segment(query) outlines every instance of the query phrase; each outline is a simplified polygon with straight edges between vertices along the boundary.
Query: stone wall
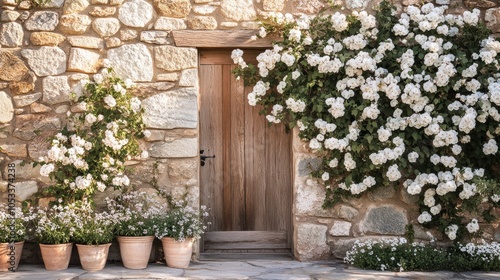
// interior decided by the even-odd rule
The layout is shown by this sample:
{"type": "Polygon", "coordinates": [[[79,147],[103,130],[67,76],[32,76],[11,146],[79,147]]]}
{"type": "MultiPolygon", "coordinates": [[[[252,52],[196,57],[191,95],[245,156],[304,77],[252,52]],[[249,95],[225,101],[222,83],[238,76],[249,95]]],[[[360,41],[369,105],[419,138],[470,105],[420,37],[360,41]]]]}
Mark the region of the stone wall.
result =
{"type": "MultiPolygon", "coordinates": [[[[105,58],[109,59],[118,74],[132,79],[138,84],[135,94],[143,100],[146,111],[145,120],[152,133],[150,137],[141,142],[143,148],[149,150],[150,159],[140,162],[129,162],[133,168],[131,179],[138,189],[152,191],[153,172],[161,189],[178,197],[185,193],[193,205],[199,204],[198,161],[198,57],[196,48],[175,47],[171,30],[191,29],[204,30],[255,29],[259,26],[254,20],[271,12],[289,12],[295,15],[317,13],[327,2],[320,0],[67,0],[52,0],[41,7],[35,7],[31,1],[1,0],[0,45],[0,198],[6,198],[8,163],[16,163],[16,198],[21,203],[50,183],[39,176],[39,169],[20,163],[37,159],[48,150],[46,139],[66,124],[66,114],[78,109],[70,107],[70,93],[81,91],[79,81],[99,71],[105,58]]],[[[398,190],[386,189],[366,195],[360,199],[325,210],[321,208],[324,189],[307,175],[309,166],[316,162],[295,136],[294,143],[295,178],[294,183],[294,254],[299,259],[315,259],[337,257],[358,237],[403,234],[405,224],[416,221],[414,198],[398,190]]],[[[436,4],[449,4],[455,12],[474,7],[480,8],[488,25],[496,32],[500,32],[500,10],[496,1],[482,0],[436,0],[436,4]]],[[[347,13],[349,9],[370,9],[378,0],[335,0],[347,13]]],[[[398,6],[428,2],[419,0],[404,0],[396,2],[398,6]]],[[[422,228],[416,228],[417,236],[423,239],[429,238],[422,228]]],[[[111,190],[97,196],[98,203],[105,196],[113,195],[111,190]]]]}

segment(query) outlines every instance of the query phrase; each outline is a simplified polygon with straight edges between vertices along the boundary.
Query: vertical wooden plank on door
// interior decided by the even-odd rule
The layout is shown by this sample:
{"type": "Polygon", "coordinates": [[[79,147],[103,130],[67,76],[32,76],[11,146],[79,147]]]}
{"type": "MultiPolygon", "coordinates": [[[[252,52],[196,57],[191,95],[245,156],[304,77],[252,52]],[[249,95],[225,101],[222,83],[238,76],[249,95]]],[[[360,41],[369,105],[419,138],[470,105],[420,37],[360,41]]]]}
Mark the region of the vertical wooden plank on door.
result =
{"type": "Polygon", "coordinates": [[[232,218],[233,212],[233,196],[231,186],[232,185],[231,178],[231,136],[231,122],[232,106],[230,97],[231,83],[224,68],[224,65],[220,65],[222,74],[221,78],[217,81],[222,84],[221,92],[222,96],[222,108],[219,109],[222,111],[222,137],[223,141],[222,145],[223,153],[223,204],[224,230],[228,231],[232,230],[235,225],[232,218]]]}
{"type": "Polygon", "coordinates": [[[209,228],[210,231],[223,230],[223,210],[221,206],[223,203],[223,165],[222,157],[217,157],[222,155],[222,130],[223,126],[222,121],[222,85],[220,82],[222,79],[222,67],[219,65],[200,65],[200,102],[201,106],[200,115],[200,148],[205,150],[205,155],[216,155],[216,159],[210,159],[206,160],[205,166],[200,168],[200,177],[203,178],[203,185],[200,189],[201,203],[210,209],[210,215],[207,220],[212,223],[209,228]]]}
{"type": "MultiPolygon", "coordinates": [[[[278,187],[275,194],[277,209],[279,209],[279,213],[275,216],[278,217],[277,224],[277,228],[280,230],[286,230],[287,232],[291,232],[292,217],[291,218],[292,198],[292,178],[291,174],[292,166],[292,160],[291,156],[292,152],[291,147],[291,135],[284,132],[284,125],[276,126],[277,144],[282,147],[280,149],[276,149],[275,153],[276,161],[276,175],[275,179],[278,187]]],[[[288,241],[291,247],[291,237],[290,235],[288,241]]]]}
{"type": "Polygon", "coordinates": [[[247,94],[252,91],[253,87],[245,87],[245,166],[246,170],[245,177],[247,206],[246,204],[247,214],[246,220],[249,230],[255,230],[262,231],[266,230],[266,217],[272,214],[267,211],[265,203],[266,175],[267,174],[265,162],[266,122],[265,118],[258,113],[261,108],[254,106],[250,106],[246,100],[247,94]]]}
{"type": "Polygon", "coordinates": [[[229,94],[231,105],[231,115],[230,120],[231,132],[230,136],[231,140],[230,147],[230,155],[231,164],[230,168],[231,184],[230,186],[232,195],[233,212],[232,216],[233,224],[233,230],[247,230],[245,222],[245,167],[244,151],[245,143],[245,110],[243,97],[244,95],[244,88],[242,80],[237,81],[230,71],[236,66],[230,65],[223,65],[223,73],[225,78],[230,80],[230,91],[224,94],[229,94]]]}

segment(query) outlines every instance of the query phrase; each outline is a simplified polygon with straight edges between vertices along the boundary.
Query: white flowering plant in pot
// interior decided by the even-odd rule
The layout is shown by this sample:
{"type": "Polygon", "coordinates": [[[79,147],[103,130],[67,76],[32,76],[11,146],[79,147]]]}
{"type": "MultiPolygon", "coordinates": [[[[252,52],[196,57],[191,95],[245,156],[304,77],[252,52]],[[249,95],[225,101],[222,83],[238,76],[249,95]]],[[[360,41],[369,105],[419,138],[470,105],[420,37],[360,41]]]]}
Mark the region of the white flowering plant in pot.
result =
{"type": "Polygon", "coordinates": [[[169,237],[181,242],[188,238],[199,239],[206,230],[208,224],[204,221],[209,214],[207,210],[206,206],[202,205],[198,210],[186,204],[186,202],[181,200],[174,203],[172,209],[160,216],[157,221],[157,226],[155,234],[157,238],[169,237]]]}
{"type": "Polygon", "coordinates": [[[346,15],[336,12],[295,19],[290,15],[272,17],[264,22],[257,37],[264,37],[270,32],[277,32],[282,40],[273,43],[273,47],[257,56],[258,65],[247,65],[243,59],[241,50],[233,50],[232,59],[240,66],[233,72],[248,84],[255,84],[248,96],[249,105],[262,105],[269,123],[284,123],[287,129],[298,128],[300,138],[322,159],[320,166],[310,174],[322,181],[327,189],[323,207],[331,207],[336,203],[379,187],[403,186],[409,194],[419,196],[420,215],[417,221],[427,227],[437,227],[453,240],[465,234],[478,234],[478,221],[489,221],[493,219],[492,208],[497,207],[500,199],[498,184],[500,155],[497,144],[500,139],[500,80],[498,54],[500,50],[500,43],[479,20],[479,10],[467,11],[460,15],[446,14],[447,6],[434,6],[431,2],[420,7],[408,6],[399,15],[388,1],[379,4],[375,17],[363,11],[346,15]]]}
{"type": "Polygon", "coordinates": [[[51,146],[47,155],[34,164],[41,164],[40,174],[51,178],[55,183],[47,189],[49,194],[70,202],[84,198],[90,198],[97,191],[101,192],[110,187],[117,189],[128,186],[131,182],[125,173],[125,162],[133,158],[147,158],[148,154],[139,147],[138,140],[148,135],[149,131],[145,130],[145,126],[142,117],[141,101],[132,95],[131,91],[133,84],[130,79],[123,80],[114,75],[112,68],[105,68],[98,74],[94,75],[94,81],[81,80],[84,90],[80,97],[75,94],[76,103],[71,110],[78,112],[74,114],[69,114],[69,124],[51,139],[51,146]]]}
{"type": "Polygon", "coordinates": [[[8,243],[24,241],[26,237],[27,229],[27,224],[29,220],[29,216],[24,213],[20,207],[10,207],[4,203],[0,203],[0,243],[8,243]]]}
{"type": "Polygon", "coordinates": [[[97,211],[90,203],[83,201],[76,211],[76,215],[74,223],[74,230],[72,235],[72,239],[76,244],[91,245],[99,245],[111,243],[115,236],[115,224],[117,220],[116,214],[115,216],[106,211],[97,211]]]}
{"type": "MultiPolygon", "coordinates": [[[[29,218],[28,235],[34,238],[36,242],[43,244],[65,244],[73,241],[73,235],[75,231],[75,224],[78,217],[77,211],[78,207],[75,203],[72,204],[60,205],[53,205],[47,208],[37,207],[33,207],[29,209],[29,218]]],[[[62,200],[58,202],[62,204],[62,200]]]]}
{"type": "Polygon", "coordinates": [[[129,191],[118,196],[114,199],[106,198],[107,210],[110,215],[114,217],[115,221],[115,234],[118,236],[154,236],[158,226],[158,220],[161,215],[167,211],[168,205],[160,201],[159,197],[145,192],[135,191],[129,191]]]}

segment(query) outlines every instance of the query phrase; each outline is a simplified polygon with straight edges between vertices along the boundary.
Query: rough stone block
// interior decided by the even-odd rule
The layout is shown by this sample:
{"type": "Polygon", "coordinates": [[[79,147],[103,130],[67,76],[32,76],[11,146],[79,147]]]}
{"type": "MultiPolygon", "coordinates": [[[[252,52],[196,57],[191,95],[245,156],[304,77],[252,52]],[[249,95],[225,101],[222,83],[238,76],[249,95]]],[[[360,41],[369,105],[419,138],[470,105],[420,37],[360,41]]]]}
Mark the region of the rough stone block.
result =
{"type": "Polygon", "coordinates": [[[103,39],[90,36],[72,36],[67,38],[68,42],[74,47],[78,47],[94,49],[100,49],[104,48],[104,41],[103,39]]]}
{"type": "Polygon", "coordinates": [[[120,28],[120,22],[118,19],[114,18],[98,18],[93,21],[92,26],[92,27],[96,33],[97,33],[102,37],[107,37],[112,36],[117,33],[120,28]]]}
{"type": "Polygon", "coordinates": [[[65,52],[61,49],[57,47],[43,46],[36,50],[29,49],[25,49],[21,51],[22,56],[26,58],[27,61],[30,68],[34,71],[37,76],[41,76],[58,75],[64,73],[66,70],[66,62],[67,58],[65,52]]]}
{"type": "Polygon", "coordinates": [[[155,23],[154,28],[157,30],[169,30],[167,31],[174,30],[179,30],[186,29],[187,27],[185,21],[182,19],[163,17],[159,17],[155,23]]]}
{"type": "Polygon", "coordinates": [[[188,20],[188,25],[190,29],[199,30],[212,30],[217,28],[217,21],[214,17],[206,16],[193,16],[195,17],[190,17],[188,20]]]}
{"type": "Polygon", "coordinates": [[[141,41],[148,43],[164,45],[162,44],[170,44],[169,40],[168,42],[169,33],[165,31],[145,31],[141,32],[141,41]]]}
{"type": "Polygon", "coordinates": [[[44,78],[42,83],[43,85],[43,101],[51,105],[64,102],[70,101],[70,88],[68,82],[67,76],[50,76],[45,78],[44,78]]]}
{"type": "Polygon", "coordinates": [[[60,21],[59,28],[63,33],[70,34],[81,34],[85,33],[88,29],[92,22],[92,21],[89,16],[85,15],[77,14],[71,14],[69,15],[65,15],[61,16],[60,21]]]}
{"type": "Polygon", "coordinates": [[[278,12],[283,10],[285,2],[284,0],[264,0],[263,3],[263,9],[266,11],[276,11],[278,12]]]}
{"type": "Polygon", "coordinates": [[[100,58],[100,54],[96,52],[78,48],[71,48],[70,52],[70,56],[68,62],[68,71],[75,71],[87,73],[97,73],[97,72],[101,65],[100,58]]]}
{"type": "Polygon", "coordinates": [[[330,235],[335,236],[349,236],[350,234],[350,230],[352,225],[350,222],[342,221],[335,221],[329,232],[330,235]]]}
{"type": "Polygon", "coordinates": [[[216,9],[216,7],[212,5],[200,5],[198,6],[194,6],[193,8],[193,12],[197,14],[204,15],[208,15],[214,13],[216,9]]]}
{"type": "Polygon", "coordinates": [[[0,150],[3,154],[4,153],[9,156],[16,157],[27,157],[27,152],[26,148],[27,148],[26,144],[4,144],[0,145],[0,150]]]}
{"type": "Polygon", "coordinates": [[[380,186],[373,190],[368,192],[368,196],[371,200],[375,202],[379,202],[394,198],[396,192],[393,186],[380,186]]]}
{"type": "Polygon", "coordinates": [[[147,2],[143,0],[128,0],[119,8],[118,15],[119,20],[125,25],[133,27],[144,27],[153,17],[153,6],[147,2]]]}
{"type": "Polygon", "coordinates": [[[197,69],[189,69],[187,70],[183,70],[181,74],[181,77],[179,81],[179,86],[186,86],[197,87],[198,85],[198,73],[197,69]]]}
{"type": "Polygon", "coordinates": [[[143,118],[147,127],[164,129],[181,128],[196,128],[197,126],[198,115],[197,106],[197,90],[194,88],[184,88],[155,95],[143,100],[142,105],[145,111],[143,118]]]}
{"type": "Polygon", "coordinates": [[[113,16],[116,12],[116,8],[114,7],[104,7],[94,6],[90,8],[89,14],[95,17],[108,17],[113,16]]]}
{"type": "Polygon", "coordinates": [[[129,78],[135,81],[151,81],[153,77],[153,61],[150,53],[147,47],[143,44],[132,44],[122,46],[115,49],[108,50],[108,57],[114,69],[118,75],[124,78],[129,78]],[[129,67],[132,65],[139,65],[142,67],[129,67]]]}
{"type": "Polygon", "coordinates": [[[0,69],[3,69],[0,72],[0,80],[11,81],[19,81],[28,74],[29,70],[26,66],[23,61],[16,56],[10,52],[6,51],[0,51],[0,69]]]}
{"type": "Polygon", "coordinates": [[[24,32],[22,27],[19,23],[13,22],[8,22],[0,25],[0,44],[7,47],[14,47],[21,46],[23,42],[23,40],[24,32]]]}
{"type": "Polygon", "coordinates": [[[15,187],[16,193],[15,191],[16,196],[16,200],[21,202],[24,201],[37,192],[38,192],[38,185],[36,181],[26,181],[22,182],[17,182],[15,183],[15,187]]]}
{"type": "Polygon", "coordinates": [[[64,36],[56,33],[50,32],[33,32],[30,36],[30,40],[33,45],[48,46],[56,46],[63,42],[66,38],[64,36]]]}
{"type": "Polygon", "coordinates": [[[359,211],[356,209],[350,206],[344,205],[340,205],[338,208],[338,217],[344,219],[348,221],[352,221],[359,215],[359,211]]]}
{"type": "Polygon", "coordinates": [[[41,98],[42,94],[43,93],[34,93],[32,94],[15,96],[13,97],[14,103],[16,106],[17,107],[24,107],[29,105],[35,102],[41,98]]]}
{"type": "Polygon", "coordinates": [[[330,248],[326,242],[326,237],[328,228],[324,225],[320,225],[305,223],[299,223],[296,230],[297,232],[296,248],[297,254],[298,259],[302,261],[314,259],[316,260],[321,259],[327,259],[329,256],[330,248]]]}
{"type": "Polygon", "coordinates": [[[11,99],[7,93],[3,91],[0,91],[0,123],[6,123],[10,122],[13,118],[14,114],[14,109],[13,104],[11,99]]]}
{"type": "Polygon", "coordinates": [[[169,17],[180,18],[184,18],[190,13],[191,9],[191,5],[189,0],[154,0],[154,5],[160,15],[169,17]]]}
{"type": "Polygon", "coordinates": [[[221,11],[223,15],[233,20],[237,21],[254,20],[256,16],[256,11],[252,0],[223,0],[221,4],[221,11]]]}
{"type": "Polygon", "coordinates": [[[184,138],[168,142],[164,142],[154,143],[151,147],[148,154],[152,157],[165,158],[181,158],[194,157],[198,156],[198,142],[196,138],[184,138]]]}
{"type": "Polygon", "coordinates": [[[390,205],[382,205],[384,206],[370,207],[361,223],[360,228],[361,232],[366,233],[380,234],[387,235],[403,235],[405,231],[405,227],[408,222],[406,214],[403,209],[399,209],[394,206],[390,205]]]}
{"type": "Polygon", "coordinates": [[[63,11],[64,14],[77,14],[85,10],[89,7],[90,3],[86,0],[65,0],[63,11]]]}
{"type": "Polygon", "coordinates": [[[35,11],[32,15],[25,23],[25,28],[30,31],[54,31],[57,26],[59,22],[59,16],[56,12],[48,11],[35,11]]]}
{"type": "Polygon", "coordinates": [[[173,71],[185,69],[190,68],[197,68],[197,53],[196,49],[192,48],[184,48],[168,46],[156,46],[155,49],[155,58],[157,67],[169,71],[173,71]]]}
{"type": "Polygon", "coordinates": [[[319,167],[321,163],[321,159],[319,158],[304,158],[299,161],[298,166],[298,176],[309,176],[311,172],[316,171],[319,167]]]}

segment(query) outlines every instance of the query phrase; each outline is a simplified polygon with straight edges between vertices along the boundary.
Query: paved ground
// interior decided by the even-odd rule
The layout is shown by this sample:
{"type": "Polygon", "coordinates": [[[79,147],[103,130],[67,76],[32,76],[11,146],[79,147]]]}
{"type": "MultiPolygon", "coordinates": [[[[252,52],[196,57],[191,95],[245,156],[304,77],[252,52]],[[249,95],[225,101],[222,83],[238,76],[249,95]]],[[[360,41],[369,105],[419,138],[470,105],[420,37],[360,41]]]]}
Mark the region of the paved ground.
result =
{"type": "Polygon", "coordinates": [[[68,270],[58,271],[46,271],[41,265],[21,265],[17,272],[0,272],[0,279],[39,280],[49,280],[62,279],[66,280],[113,279],[140,279],[144,280],[157,279],[274,279],[278,280],[295,279],[333,279],[337,280],[346,279],[360,280],[369,279],[433,279],[479,279],[483,280],[494,279],[500,279],[500,272],[470,272],[458,273],[442,271],[438,272],[402,272],[398,273],[360,270],[346,265],[340,262],[308,262],[269,260],[251,260],[247,261],[208,261],[192,262],[188,269],[175,269],[169,268],[164,264],[150,264],[146,270],[132,270],[124,268],[121,264],[108,264],[103,271],[95,272],[86,272],[78,266],[70,266],[68,270]]]}

